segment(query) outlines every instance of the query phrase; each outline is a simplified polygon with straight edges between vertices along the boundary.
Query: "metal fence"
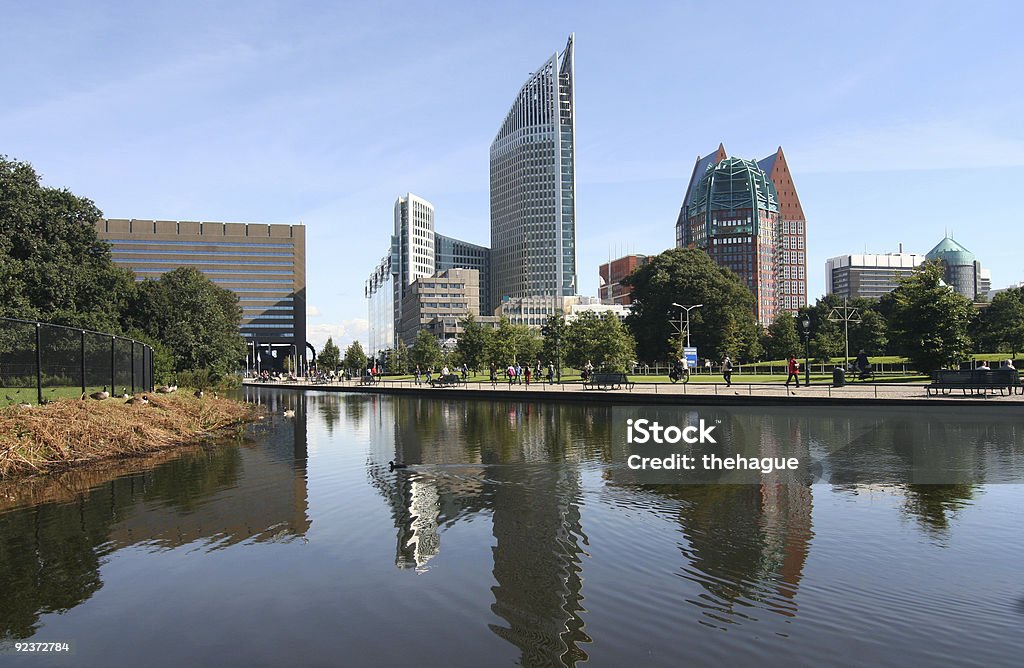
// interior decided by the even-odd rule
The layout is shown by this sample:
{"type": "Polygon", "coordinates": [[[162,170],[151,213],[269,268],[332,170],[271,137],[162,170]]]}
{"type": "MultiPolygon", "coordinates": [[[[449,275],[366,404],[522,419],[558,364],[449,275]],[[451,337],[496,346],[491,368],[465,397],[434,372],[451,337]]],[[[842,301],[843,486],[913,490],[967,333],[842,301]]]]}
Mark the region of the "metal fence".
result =
{"type": "Polygon", "coordinates": [[[60,325],[0,317],[0,390],[3,394],[0,403],[43,403],[60,397],[77,397],[106,389],[112,395],[153,390],[153,351],[150,346],[130,338],[60,325]]]}

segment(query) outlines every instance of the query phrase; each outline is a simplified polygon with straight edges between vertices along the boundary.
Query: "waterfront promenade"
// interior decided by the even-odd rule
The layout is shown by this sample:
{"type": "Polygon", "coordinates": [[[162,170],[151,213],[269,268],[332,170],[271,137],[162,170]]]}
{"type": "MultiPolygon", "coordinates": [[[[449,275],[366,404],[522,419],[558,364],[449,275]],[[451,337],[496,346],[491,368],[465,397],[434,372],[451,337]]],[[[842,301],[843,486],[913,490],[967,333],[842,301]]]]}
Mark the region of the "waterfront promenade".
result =
{"type": "Polygon", "coordinates": [[[1004,406],[1010,409],[1024,408],[1024,396],[994,393],[966,395],[957,390],[948,395],[927,397],[925,384],[869,383],[852,383],[838,388],[824,383],[796,388],[777,383],[733,383],[731,387],[720,383],[672,383],[635,381],[634,387],[611,390],[586,389],[578,382],[555,384],[533,383],[529,386],[504,382],[472,382],[449,387],[432,387],[424,382],[418,384],[411,380],[383,380],[370,384],[364,384],[357,380],[314,383],[301,378],[294,381],[255,382],[250,379],[244,381],[246,385],[287,389],[409,395],[414,394],[434,398],[487,398],[544,401],[554,400],[610,403],[700,405],[937,405],[1004,406]]]}

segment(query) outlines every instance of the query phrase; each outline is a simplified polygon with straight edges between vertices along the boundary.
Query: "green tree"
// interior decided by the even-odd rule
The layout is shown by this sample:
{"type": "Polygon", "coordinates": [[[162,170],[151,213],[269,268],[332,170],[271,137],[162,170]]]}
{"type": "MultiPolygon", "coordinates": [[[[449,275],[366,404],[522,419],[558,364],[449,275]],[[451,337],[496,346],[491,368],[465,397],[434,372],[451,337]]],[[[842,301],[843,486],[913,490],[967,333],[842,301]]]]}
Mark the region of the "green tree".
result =
{"type": "Polygon", "coordinates": [[[768,359],[773,360],[785,359],[791,354],[801,355],[803,344],[797,330],[797,323],[792,311],[781,311],[768,328],[764,341],[765,353],[768,359]]]}
{"type": "Polygon", "coordinates": [[[90,200],[75,195],[65,189],[42,186],[38,175],[31,165],[0,156],[0,316],[40,320],[112,333],[121,333],[126,330],[122,318],[135,291],[134,281],[130,271],[116,266],[111,259],[110,246],[98,239],[94,225],[103,215],[90,200]]]}
{"type": "Polygon", "coordinates": [[[855,299],[850,303],[858,308],[861,319],[861,323],[851,323],[849,332],[851,355],[856,355],[857,351],[863,350],[870,355],[883,355],[887,353],[889,347],[888,326],[885,318],[879,310],[877,300],[863,299],[855,299]]]}
{"type": "Polygon", "coordinates": [[[971,328],[971,334],[978,352],[1006,352],[1016,357],[1017,352],[1024,350],[1024,288],[1012,288],[996,294],[990,304],[982,309],[971,328]]]}
{"type": "Polygon", "coordinates": [[[324,345],[318,357],[318,364],[320,371],[324,372],[335,370],[339,366],[341,358],[341,352],[337,345],[333,342],[333,338],[329,337],[327,341],[324,345]]]}
{"type": "Polygon", "coordinates": [[[595,364],[599,364],[604,370],[617,371],[627,371],[635,360],[635,343],[632,336],[617,315],[610,313],[604,313],[599,320],[598,335],[598,344],[594,352],[595,364]]]}
{"type": "Polygon", "coordinates": [[[436,337],[431,332],[424,328],[419,330],[414,343],[410,350],[410,360],[411,364],[418,365],[423,372],[431,368],[436,370],[441,366],[443,359],[443,353],[436,337]]]}
{"type": "Polygon", "coordinates": [[[559,370],[565,358],[568,341],[568,325],[563,314],[557,313],[548,317],[541,329],[542,341],[541,354],[545,362],[554,363],[559,370]]]}
{"type": "Polygon", "coordinates": [[[409,351],[407,347],[400,338],[397,345],[388,357],[388,371],[393,374],[401,375],[409,372],[409,351]]]}
{"type": "Polygon", "coordinates": [[[903,279],[897,288],[886,296],[891,300],[891,320],[887,323],[891,337],[899,352],[909,358],[915,368],[923,372],[956,365],[967,358],[970,347],[968,328],[974,315],[971,301],[944,284],[942,266],[934,262],[926,262],[914,271],[912,275],[903,279]]]}
{"type": "Polygon", "coordinates": [[[515,363],[517,359],[517,330],[510,322],[507,317],[502,316],[499,321],[499,325],[488,339],[485,354],[488,361],[500,369],[515,363]]]}
{"type": "Polygon", "coordinates": [[[181,267],[164,274],[155,280],[150,279],[139,283],[130,318],[136,327],[165,345],[172,354],[175,371],[207,369],[215,380],[235,370],[245,354],[245,343],[239,332],[242,314],[237,296],[231,291],[216,285],[197,269],[190,267],[181,267]]]}
{"type": "Polygon", "coordinates": [[[343,368],[357,376],[362,376],[368,366],[368,358],[359,341],[355,341],[346,348],[342,362],[343,368]]]}
{"type": "Polygon", "coordinates": [[[457,350],[460,360],[476,373],[486,362],[486,350],[489,330],[483,327],[470,312],[460,322],[463,333],[458,337],[457,350]]]}
{"type": "Polygon", "coordinates": [[[731,270],[716,266],[703,250],[688,249],[670,249],[648,261],[622,282],[633,287],[634,305],[626,323],[635,338],[639,358],[649,361],[664,361],[679,352],[669,347],[674,333],[670,319],[678,323],[679,311],[672,303],[704,305],[690,312],[691,343],[697,347],[700,355],[717,358],[729,353],[734,359],[756,357],[760,352],[759,329],[754,316],[754,296],[731,270]]]}

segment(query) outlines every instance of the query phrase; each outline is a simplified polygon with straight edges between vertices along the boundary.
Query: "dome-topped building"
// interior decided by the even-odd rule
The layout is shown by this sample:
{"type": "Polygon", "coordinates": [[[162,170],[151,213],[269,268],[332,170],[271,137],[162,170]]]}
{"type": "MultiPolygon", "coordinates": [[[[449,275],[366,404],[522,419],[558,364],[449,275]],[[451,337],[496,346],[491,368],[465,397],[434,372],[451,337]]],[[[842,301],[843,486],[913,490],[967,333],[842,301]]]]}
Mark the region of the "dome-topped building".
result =
{"type": "Polygon", "coordinates": [[[988,270],[982,269],[981,264],[973,253],[958,242],[947,236],[925,255],[927,260],[940,262],[944,268],[944,281],[959,293],[972,300],[976,299],[978,295],[985,295],[991,288],[991,276],[988,270]]]}

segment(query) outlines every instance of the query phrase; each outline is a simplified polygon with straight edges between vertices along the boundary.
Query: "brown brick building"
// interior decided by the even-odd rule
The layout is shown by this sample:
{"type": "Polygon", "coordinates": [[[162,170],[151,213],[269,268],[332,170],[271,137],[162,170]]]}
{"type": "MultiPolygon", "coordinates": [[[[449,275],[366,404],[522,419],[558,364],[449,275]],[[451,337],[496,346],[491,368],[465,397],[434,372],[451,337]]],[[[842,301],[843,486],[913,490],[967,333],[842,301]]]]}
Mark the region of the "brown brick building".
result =
{"type": "Polygon", "coordinates": [[[622,285],[621,281],[639,267],[647,263],[648,256],[639,254],[624,256],[601,265],[599,269],[599,296],[603,304],[616,304],[627,305],[632,303],[632,288],[622,285]]]}

